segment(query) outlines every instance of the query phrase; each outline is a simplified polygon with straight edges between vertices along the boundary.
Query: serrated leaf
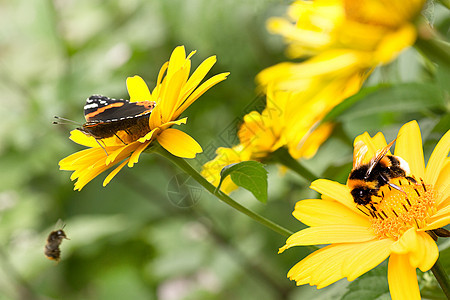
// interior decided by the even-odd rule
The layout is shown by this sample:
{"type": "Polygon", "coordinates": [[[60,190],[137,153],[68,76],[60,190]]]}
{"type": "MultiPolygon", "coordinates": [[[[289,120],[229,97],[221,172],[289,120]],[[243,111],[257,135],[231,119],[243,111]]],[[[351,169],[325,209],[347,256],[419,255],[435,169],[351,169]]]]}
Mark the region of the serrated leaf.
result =
{"type": "Polygon", "coordinates": [[[264,165],[258,162],[254,161],[245,161],[239,163],[231,164],[225,167],[221,171],[220,176],[221,176],[219,184],[216,190],[216,193],[219,189],[224,179],[228,176],[230,176],[231,180],[237,185],[249,190],[260,202],[267,203],[267,190],[268,186],[267,179],[267,172],[264,167],[264,165]]]}

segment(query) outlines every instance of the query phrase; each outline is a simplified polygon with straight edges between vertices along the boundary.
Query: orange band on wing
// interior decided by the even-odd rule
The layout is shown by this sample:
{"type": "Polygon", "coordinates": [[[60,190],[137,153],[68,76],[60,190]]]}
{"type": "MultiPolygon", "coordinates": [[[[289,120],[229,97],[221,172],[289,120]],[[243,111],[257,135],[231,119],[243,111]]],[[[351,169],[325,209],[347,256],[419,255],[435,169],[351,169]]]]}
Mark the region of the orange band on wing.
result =
{"type": "Polygon", "coordinates": [[[133,102],[138,106],[143,106],[148,109],[151,110],[155,107],[155,103],[154,101],[150,101],[146,100],[147,101],[133,102]]]}
{"type": "Polygon", "coordinates": [[[110,108],[115,107],[120,107],[124,105],[124,103],[122,102],[117,102],[103,107],[98,109],[97,110],[86,115],[85,116],[86,120],[88,120],[93,117],[101,113],[110,108]]]}

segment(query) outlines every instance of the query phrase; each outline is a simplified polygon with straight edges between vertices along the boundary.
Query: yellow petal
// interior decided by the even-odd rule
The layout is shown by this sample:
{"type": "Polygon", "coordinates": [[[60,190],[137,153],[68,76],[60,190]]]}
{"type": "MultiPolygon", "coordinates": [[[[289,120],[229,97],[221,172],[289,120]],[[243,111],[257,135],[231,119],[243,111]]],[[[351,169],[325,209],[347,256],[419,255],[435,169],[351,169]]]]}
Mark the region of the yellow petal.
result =
{"type": "Polygon", "coordinates": [[[384,249],[389,242],[384,241],[372,241],[360,243],[338,244],[332,244],[314,252],[298,263],[288,272],[288,276],[291,280],[295,280],[298,285],[304,284],[317,285],[318,289],[329,285],[346,276],[343,272],[343,266],[345,263],[364,264],[363,268],[357,271],[361,274],[367,272],[375,265],[378,260],[380,263],[385,255],[384,249]],[[381,250],[381,255],[376,254],[374,259],[365,264],[360,260],[367,260],[367,257],[358,257],[354,261],[355,253],[370,251],[365,249],[381,250]]]}
{"type": "Polygon", "coordinates": [[[446,192],[446,198],[440,199],[438,199],[438,203],[440,203],[437,205],[438,213],[443,209],[448,208],[446,207],[450,206],[450,197],[449,192],[448,190],[450,189],[448,186],[447,189],[443,192],[446,192]]]}
{"type": "Polygon", "coordinates": [[[190,54],[186,57],[186,61],[191,59],[192,57],[196,52],[196,50],[194,50],[190,52],[190,54]]]}
{"type": "Polygon", "coordinates": [[[137,163],[140,155],[147,147],[150,143],[149,142],[147,143],[142,144],[135,150],[134,151],[130,157],[128,164],[128,167],[132,168],[134,164],[137,163]]]}
{"type": "Polygon", "coordinates": [[[418,178],[424,178],[425,172],[425,167],[421,136],[420,129],[416,121],[412,121],[402,126],[402,127],[399,131],[396,143],[395,150],[395,155],[400,157],[404,159],[409,165],[411,173],[418,178]]]}
{"type": "Polygon", "coordinates": [[[450,129],[440,140],[433,151],[428,162],[426,170],[425,181],[430,184],[435,184],[443,167],[450,150],[450,129]]]}
{"type": "Polygon", "coordinates": [[[358,247],[354,249],[353,255],[347,258],[342,265],[342,271],[344,276],[348,278],[349,281],[352,281],[366,272],[372,269],[385,260],[389,256],[390,252],[390,247],[393,242],[391,239],[384,239],[380,240],[376,240],[366,243],[361,243],[358,247]]]}
{"type": "Polygon", "coordinates": [[[216,56],[211,56],[205,60],[201,63],[190,77],[186,84],[183,88],[183,93],[182,91],[183,98],[186,98],[200,83],[213,66],[216,62],[217,61],[216,56]]]}
{"type": "Polygon", "coordinates": [[[415,250],[418,246],[418,239],[417,234],[415,228],[410,228],[401,236],[399,240],[392,244],[391,249],[392,253],[402,254],[406,254],[415,250]]]}
{"type": "Polygon", "coordinates": [[[287,277],[297,282],[297,285],[306,284],[314,285],[319,284],[318,288],[324,287],[337,281],[344,277],[341,272],[341,263],[354,249],[353,244],[335,244],[323,248],[314,252],[292,267],[288,273],[287,277]]]}
{"type": "Polygon", "coordinates": [[[149,125],[150,129],[154,130],[162,124],[162,109],[161,105],[157,105],[152,111],[150,115],[149,121],[149,125]]]}
{"type": "Polygon", "coordinates": [[[371,224],[368,218],[356,213],[352,210],[337,202],[314,199],[308,199],[297,202],[293,215],[296,218],[308,226],[329,225],[337,224],[363,226],[369,227],[371,224]]]}
{"type": "Polygon", "coordinates": [[[173,115],[174,113],[180,104],[179,105],[180,95],[181,89],[185,82],[185,71],[182,69],[175,71],[171,77],[167,79],[167,88],[163,90],[162,99],[160,103],[161,114],[162,118],[161,117],[161,122],[165,123],[166,122],[171,121],[177,117],[173,115]]]}
{"type": "Polygon", "coordinates": [[[162,131],[174,125],[179,125],[186,124],[187,120],[187,117],[173,121],[168,122],[163,124],[160,124],[158,127],[153,130],[148,134],[142,138],[141,138],[137,141],[141,142],[145,142],[145,140],[153,139],[154,138],[162,131]]]}
{"type": "Polygon", "coordinates": [[[354,211],[357,211],[356,206],[351,195],[348,187],[347,186],[334,181],[323,179],[318,179],[311,183],[310,188],[316,191],[337,201],[354,211]]]}
{"type": "Polygon", "coordinates": [[[186,124],[188,118],[186,117],[178,120],[168,122],[161,125],[160,128],[162,130],[164,130],[174,125],[179,125],[186,124]]]}
{"type": "Polygon", "coordinates": [[[387,144],[383,134],[381,133],[377,133],[373,138],[366,132],[364,132],[364,133],[356,137],[354,141],[354,145],[355,145],[360,142],[364,142],[362,143],[367,146],[367,151],[364,155],[364,156],[361,160],[362,165],[363,164],[367,163],[376,155],[377,151],[387,146],[387,144]]]}
{"type": "MultiPolygon", "coordinates": [[[[159,73],[158,76],[156,86],[160,86],[161,83],[163,79],[164,74],[166,71],[168,67],[169,63],[168,60],[167,62],[165,62],[161,68],[159,73]]],[[[157,104],[159,102],[158,100],[157,104]]],[[[156,102],[155,99],[154,101],[156,102]]]]}
{"type": "Polygon", "coordinates": [[[75,182],[74,190],[79,190],[80,192],[82,188],[93,179],[101,173],[105,171],[113,165],[107,166],[103,165],[99,165],[98,167],[85,169],[79,174],[76,184],[75,182]]]}
{"type": "Polygon", "coordinates": [[[161,146],[175,156],[186,158],[194,158],[197,153],[201,153],[203,151],[200,145],[191,137],[187,134],[174,128],[170,128],[165,130],[159,135],[157,139],[161,146]]]}
{"type": "Polygon", "coordinates": [[[356,226],[352,225],[330,225],[328,226],[320,226],[307,228],[295,233],[288,238],[282,251],[294,246],[314,245],[338,243],[353,243],[364,242],[372,240],[376,237],[371,229],[367,227],[356,226]]]}
{"type": "Polygon", "coordinates": [[[133,151],[141,144],[137,142],[133,142],[133,143],[126,145],[123,146],[114,151],[115,152],[110,153],[106,159],[105,164],[108,165],[111,163],[117,163],[117,161],[120,161],[125,157],[127,156],[133,151]]]}
{"type": "Polygon", "coordinates": [[[436,262],[438,258],[439,254],[439,250],[437,246],[435,241],[432,239],[430,235],[425,232],[417,232],[418,240],[418,244],[420,245],[413,254],[410,259],[411,265],[415,267],[417,266],[421,271],[425,272],[431,269],[436,262]]]}
{"type": "Polygon", "coordinates": [[[72,167],[76,161],[77,161],[81,158],[85,157],[89,157],[90,154],[94,152],[95,151],[91,148],[90,148],[80,151],[79,151],[67,157],[66,157],[59,162],[60,170],[73,170],[72,167]]]}
{"type": "Polygon", "coordinates": [[[169,64],[166,77],[170,77],[178,70],[183,67],[184,64],[186,59],[186,54],[184,46],[177,46],[173,51],[169,60],[169,64]]]}
{"type": "Polygon", "coordinates": [[[105,152],[102,148],[96,147],[98,148],[91,148],[80,151],[73,154],[63,159],[59,163],[61,170],[75,170],[81,168],[87,167],[91,165],[95,164],[95,162],[103,160],[107,157],[105,152]]]}
{"type": "Polygon", "coordinates": [[[295,39],[298,43],[307,44],[313,44],[317,46],[322,45],[327,45],[330,41],[330,37],[322,32],[317,32],[310,30],[304,30],[292,25],[291,23],[284,19],[280,18],[270,18],[267,24],[267,29],[272,33],[282,33],[285,37],[295,39]]]}
{"type": "Polygon", "coordinates": [[[123,167],[127,164],[128,160],[126,160],[123,162],[108,175],[105,179],[103,183],[103,186],[106,186],[115,176],[123,167]]]}
{"type": "Polygon", "coordinates": [[[383,134],[384,133],[378,132],[372,139],[372,143],[377,151],[387,146],[387,143],[385,138],[383,134]]]}
{"type": "Polygon", "coordinates": [[[301,144],[297,144],[296,149],[289,145],[289,151],[293,157],[297,159],[301,157],[308,159],[313,157],[317,152],[319,148],[328,138],[332,132],[333,128],[334,128],[334,124],[330,123],[323,123],[316,129],[302,139],[301,144]]]}
{"type": "Polygon", "coordinates": [[[450,197],[450,158],[447,158],[435,183],[435,187],[441,195],[438,199],[438,201],[437,206],[439,207],[443,201],[450,197]]]}
{"type": "Polygon", "coordinates": [[[161,99],[160,95],[163,87],[163,78],[167,70],[169,63],[170,62],[166,61],[161,68],[159,72],[156,84],[154,88],[151,93],[151,101],[154,101],[156,104],[157,105],[160,103],[161,99]]]}
{"type": "Polygon", "coordinates": [[[424,227],[419,230],[422,231],[431,230],[443,227],[449,224],[450,222],[450,217],[448,214],[444,216],[440,216],[439,218],[435,218],[435,217],[430,218],[429,223],[424,227]]]}
{"type": "Polygon", "coordinates": [[[404,26],[398,30],[392,33],[385,36],[379,44],[375,53],[375,59],[380,62],[384,64],[388,63],[392,60],[402,51],[406,48],[414,44],[416,37],[416,30],[413,25],[408,23],[404,26]]]}
{"type": "Polygon", "coordinates": [[[126,81],[128,92],[130,96],[130,102],[135,102],[140,101],[151,100],[151,97],[150,92],[146,84],[140,76],[136,75],[133,77],[128,77],[126,81]]]}
{"type": "Polygon", "coordinates": [[[416,269],[410,265],[408,255],[391,254],[389,261],[388,268],[388,276],[389,288],[392,300],[401,300],[405,299],[412,300],[421,300],[419,288],[417,280],[416,269]]]}
{"type": "Polygon", "coordinates": [[[70,139],[76,143],[88,147],[92,147],[92,148],[96,147],[100,147],[99,143],[98,143],[94,137],[90,136],[88,136],[82,132],[78,130],[73,130],[69,133],[71,134],[69,138],[70,139]]]}
{"type": "Polygon", "coordinates": [[[450,216],[450,206],[445,206],[441,208],[435,213],[435,214],[431,216],[430,221],[430,223],[439,219],[443,217],[445,217],[450,216]]]}
{"type": "Polygon", "coordinates": [[[178,108],[177,109],[173,117],[176,118],[185,110],[196,100],[202,95],[209,89],[213,86],[222,81],[225,80],[230,73],[228,71],[227,73],[223,73],[216,75],[212,77],[206,81],[196,89],[182,105],[178,108]]]}

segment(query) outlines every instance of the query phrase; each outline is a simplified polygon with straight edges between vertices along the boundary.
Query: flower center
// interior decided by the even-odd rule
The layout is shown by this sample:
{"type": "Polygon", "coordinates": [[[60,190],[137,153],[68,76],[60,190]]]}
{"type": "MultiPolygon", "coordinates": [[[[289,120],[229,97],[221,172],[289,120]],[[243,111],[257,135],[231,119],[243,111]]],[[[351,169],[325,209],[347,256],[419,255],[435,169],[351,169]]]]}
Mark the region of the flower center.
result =
{"type": "Polygon", "coordinates": [[[432,185],[425,184],[422,179],[416,183],[405,178],[396,179],[389,182],[399,187],[401,191],[390,186],[386,185],[380,188],[381,201],[368,208],[371,216],[372,228],[379,238],[391,238],[398,240],[406,230],[412,227],[418,229],[424,227],[427,223],[430,216],[436,212],[436,202],[437,194],[432,185]]]}

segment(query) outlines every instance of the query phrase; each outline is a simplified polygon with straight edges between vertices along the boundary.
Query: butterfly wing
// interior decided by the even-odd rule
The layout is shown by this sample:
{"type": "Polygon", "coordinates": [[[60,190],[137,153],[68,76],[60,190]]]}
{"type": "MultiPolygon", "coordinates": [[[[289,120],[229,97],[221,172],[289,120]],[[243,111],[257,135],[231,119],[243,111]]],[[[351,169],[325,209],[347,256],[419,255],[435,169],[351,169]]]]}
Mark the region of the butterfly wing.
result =
{"type": "Polygon", "coordinates": [[[150,101],[134,102],[129,102],[128,100],[120,99],[114,99],[99,95],[93,95],[86,100],[86,104],[84,107],[85,118],[87,122],[110,122],[139,116],[150,113],[154,106],[154,102],[150,101]]]}

